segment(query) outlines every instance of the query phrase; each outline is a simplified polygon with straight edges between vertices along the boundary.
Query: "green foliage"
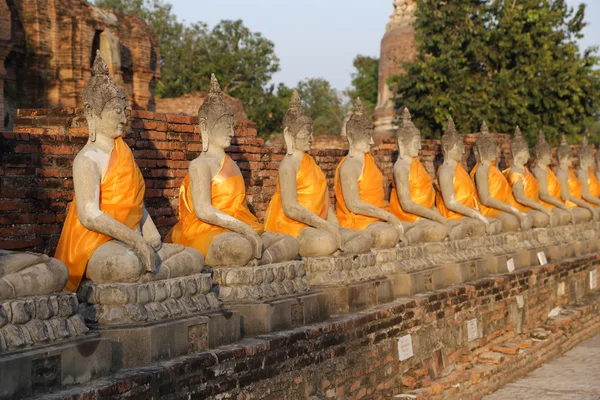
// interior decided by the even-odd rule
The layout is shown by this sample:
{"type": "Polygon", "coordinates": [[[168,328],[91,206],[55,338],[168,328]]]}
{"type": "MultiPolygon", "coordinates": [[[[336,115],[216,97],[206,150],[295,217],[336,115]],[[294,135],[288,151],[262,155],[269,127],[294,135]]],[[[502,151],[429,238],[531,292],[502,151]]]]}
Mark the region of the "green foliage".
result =
{"type": "Polygon", "coordinates": [[[426,137],[439,138],[448,116],[452,115],[462,132],[477,132],[482,120],[486,120],[491,130],[499,132],[512,132],[515,125],[519,125],[531,144],[540,129],[544,130],[550,143],[554,145],[558,143],[560,133],[567,133],[573,143],[579,141],[583,128],[600,115],[600,73],[594,47],[581,53],[575,40],[582,37],[581,31],[587,25],[584,21],[585,4],[574,10],[567,6],[564,0],[470,0],[451,2],[440,0],[417,0],[416,26],[419,54],[415,62],[405,64],[406,75],[392,77],[389,82],[397,93],[396,106],[409,106],[414,121],[426,137]]]}
{"type": "Polygon", "coordinates": [[[340,96],[336,90],[332,88],[329,82],[322,78],[310,78],[299,82],[297,88],[298,93],[301,99],[306,112],[310,115],[313,120],[315,133],[320,133],[339,134],[341,131],[344,113],[345,113],[340,96]]]}
{"type": "Polygon", "coordinates": [[[366,115],[372,115],[377,102],[378,90],[378,77],[379,59],[372,57],[359,55],[354,58],[353,65],[356,71],[352,73],[352,87],[348,89],[345,93],[351,101],[357,97],[360,97],[363,104],[366,115]]]}

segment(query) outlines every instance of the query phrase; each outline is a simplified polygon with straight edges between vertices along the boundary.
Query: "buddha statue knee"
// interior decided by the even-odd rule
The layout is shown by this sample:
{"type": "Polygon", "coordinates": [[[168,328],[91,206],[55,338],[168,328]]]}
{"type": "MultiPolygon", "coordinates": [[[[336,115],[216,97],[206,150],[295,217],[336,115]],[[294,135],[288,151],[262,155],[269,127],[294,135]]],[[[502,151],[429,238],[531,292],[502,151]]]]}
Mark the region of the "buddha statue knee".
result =
{"type": "Polygon", "coordinates": [[[70,276],[67,267],[60,261],[45,255],[27,252],[17,252],[4,250],[0,250],[0,301],[22,297],[45,295],[61,291],[70,276]]]}
{"type": "Polygon", "coordinates": [[[354,104],[354,110],[346,125],[346,134],[349,144],[349,154],[341,160],[336,169],[334,181],[336,204],[335,214],[342,228],[358,230],[364,230],[370,233],[373,239],[373,248],[390,248],[396,245],[404,233],[404,229],[400,221],[392,214],[384,210],[385,203],[383,185],[383,176],[369,151],[373,141],[373,127],[369,120],[365,117],[361,100],[357,98],[354,104]]]}
{"type": "Polygon", "coordinates": [[[314,160],[307,152],[311,146],[313,134],[312,120],[302,107],[298,93],[294,92],[291,99],[290,107],[283,120],[283,130],[286,147],[286,154],[279,167],[276,192],[269,203],[265,217],[265,228],[269,232],[288,234],[298,239],[300,256],[324,256],[333,254],[338,249],[351,254],[367,252],[372,247],[373,239],[369,232],[363,231],[340,229],[340,224],[330,207],[326,176],[314,160]]]}
{"type": "Polygon", "coordinates": [[[230,146],[234,133],[235,120],[233,111],[225,101],[216,78],[212,75],[209,93],[198,111],[198,116],[202,140],[202,153],[190,163],[189,170],[180,188],[179,207],[179,221],[167,237],[170,241],[197,249],[205,256],[205,263],[210,266],[236,266],[245,265],[254,260],[258,265],[293,260],[299,252],[299,245],[296,239],[288,235],[264,234],[264,227],[250,211],[247,205],[245,182],[238,166],[224,151],[230,146]]]}
{"type": "Polygon", "coordinates": [[[70,273],[66,288],[75,292],[83,276],[87,276],[88,261],[92,260],[90,275],[103,282],[124,281],[132,282],[143,280],[161,279],[167,268],[170,257],[176,257],[180,266],[168,272],[171,276],[183,273],[199,273],[203,267],[202,254],[182,247],[174,249],[163,248],[160,234],[146,210],[143,201],[145,189],[144,180],[130,149],[121,137],[126,123],[126,95],[108,75],[108,68],[98,51],[93,68],[93,75],[83,91],[84,112],[89,128],[89,140],[76,157],[73,166],[73,179],[75,196],[69,209],[57,248],[56,257],[67,265],[70,273]]]}
{"type": "MultiPolygon", "coordinates": [[[[572,169],[573,157],[571,148],[567,144],[564,134],[561,139],[561,143],[557,150],[558,168],[556,176],[560,185],[561,197],[567,207],[572,210],[576,222],[586,222],[592,219],[597,220],[600,216],[596,208],[597,204],[589,202],[583,199],[582,195],[583,191],[583,186],[572,169]]],[[[588,200],[593,200],[589,196],[588,200]]]]}
{"type": "Polygon", "coordinates": [[[485,217],[499,219],[502,223],[502,228],[504,232],[509,232],[519,230],[529,230],[532,226],[532,221],[530,216],[520,211],[515,207],[517,203],[512,193],[512,188],[502,172],[496,167],[496,141],[490,134],[485,122],[483,122],[480,133],[477,139],[475,149],[475,154],[478,162],[470,174],[474,179],[476,186],[478,198],[480,205],[480,210],[485,217]]]}
{"type": "Polygon", "coordinates": [[[588,145],[587,134],[584,135],[580,149],[578,153],[579,163],[579,167],[577,173],[577,177],[582,185],[582,199],[591,205],[596,209],[600,204],[600,183],[596,177],[592,168],[594,161],[593,148],[588,145]]]}
{"type": "Polygon", "coordinates": [[[398,137],[397,141],[399,156],[393,168],[393,187],[390,197],[390,211],[402,221],[412,222],[416,225],[406,234],[410,242],[419,241],[441,241],[448,237],[454,239],[460,239],[467,234],[460,223],[451,225],[447,219],[442,216],[435,206],[435,191],[431,177],[418,159],[419,151],[421,147],[421,139],[420,132],[412,122],[409,111],[405,108],[402,115],[402,119],[397,133],[398,137]]]}
{"type": "Polygon", "coordinates": [[[437,173],[437,180],[438,192],[436,196],[436,205],[440,214],[450,221],[458,221],[467,226],[468,236],[480,236],[499,233],[502,229],[501,222],[495,219],[486,218],[479,210],[479,205],[477,201],[477,191],[473,180],[461,163],[465,152],[463,138],[459,135],[453,120],[450,116],[445,130],[441,140],[441,145],[444,161],[437,173]]]}
{"type": "Polygon", "coordinates": [[[526,165],[530,157],[529,147],[527,143],[523,138],[519,127],[517,125],[511,144],[511,150],[512,164],[511,168],[504,171],[505,176],[512,188],[513,197],[515,201],[513,205],[520,211],[527,214],[531,217],[534,228],[546,227],[550,224],[557,225],[558,221],[553,217],[550,209],[541,204],[539,193],[539,184],[535,176],[531,173],[526,165]]]}

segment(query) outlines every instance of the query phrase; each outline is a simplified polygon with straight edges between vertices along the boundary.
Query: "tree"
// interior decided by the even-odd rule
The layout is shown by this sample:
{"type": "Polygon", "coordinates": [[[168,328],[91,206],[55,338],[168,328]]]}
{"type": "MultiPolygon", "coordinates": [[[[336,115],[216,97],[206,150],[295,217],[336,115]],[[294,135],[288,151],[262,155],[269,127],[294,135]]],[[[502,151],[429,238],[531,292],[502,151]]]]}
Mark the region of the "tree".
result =
{"type": "Polygon", "coordinates": [[[331,87],[330,83],[322,78],[308,78],[298,83],[297,90],[306,111],[313,120],[315,133],[320,133],[339,134],[341,131],[343,118],[345,111],[342,105],[342,101],[337,91],[331,87]]]}
{"type": "Polygon", "coordinates": [[[494,2],[479,0],[448,2],[440,0],[417,0],[416,26],[419,54],[415,62],[405,64],[407,74],[391,78],[389,82],[397,93],[396,106],[408,105],[415,121],[426,137],[439,137],[447,117],[451,114],[463,132],[476,132],[482,120],[487,120],[492,130],[500,132],[512,132],[515,125],[519,124],[527,138],[532,144],[539,130],[543,129],[552,145],[558,143],[559,133],[569,134],[573,141],[577,141],[587,121],[598,119],[600,108],[600,72],[594,67],[599,65],[593,48],[580,53],[575,40],[583,36],[585,5],[579,6],[576,11],[566,5],[565,0],[498,0],[494,2]]]}
{"type": "Polygon", "coordinates": [[[352,80],[352,87],[346,91],[346,95],[352,100],[357,97],[361,98],[366,115],[372,115],[377,102],[378,90],[378,77],[379,59],[372,57],[360,55],[357,55],[353,61],[353,65],[356,71],[351,74],[352,80]]]}

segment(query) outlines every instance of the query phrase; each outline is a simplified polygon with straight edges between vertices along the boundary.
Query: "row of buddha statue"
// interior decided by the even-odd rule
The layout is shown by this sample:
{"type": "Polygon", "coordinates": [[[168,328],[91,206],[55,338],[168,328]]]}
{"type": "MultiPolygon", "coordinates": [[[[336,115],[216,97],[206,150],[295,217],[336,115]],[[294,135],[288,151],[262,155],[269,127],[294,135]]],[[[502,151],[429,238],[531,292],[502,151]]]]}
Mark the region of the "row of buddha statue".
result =
{"type": "Polygon", "coordinates": [[[180,189],[178,222],[163,241],[144,205],[144,180],[131,151],[122,138],[126,120],[126,94],[110,78],[106,64],[98,53],[93,68],[93,75],[83,92],[84,111],[89,127],[89,140],[75,158],[73,166],[74,198],[65,221],[55,257],[68,266],[68,280],[64,267],[60,270],[48,260],[25,260],[0,269],[0,293],[15,297],[63,289],[76,291],[83,278],[98,282],[141,282],[199,274],[205,265],[214,267],[270,264],[305,257],[364,253],[373,248],[392,248],[402,241],[408,244],[439,241],[588,221],[599,218],[600,186],[592,169],[594,158],[592,148],[585,143],[579,152],[579,169],[576,175],[572,169],[572,152],[563,139],[557,153],[559,166],[557,175],[550,169],[551,149],[540,131],[535,147],[536,165],[531,172],[526,165],[530,157],[529,149],[518,128],[511,143],[512,167],[501,172],[496,165],[496,142],[484,123],[475,145],[477,164],[469,174],[462,165],[465,145],[451,118],[440,141],[444,159],[434,182],[419,160],[421,136],[407,109],[403,111],[397,137],[399,154],[393,168],[393,187],[388,207],[385,206],[383,176],[370,152],[373,141],[373,127],[365,115],[359,98],[346,125],[349,151],[336,168],[334,183],[336,210],[331,209],[326,175],[309,154],[313,137],[313,122],[302,106],[298,95],[295,91],[282,125],[287,152],[279,167],[276,192],[270,201],[263,225],[248,209],[243,177],[236,163],[225,152],[234,135],[235,115],[225,101],[216,78],[212,75],[209,93],[198,112],[203,151],[190,165],[180,189]]]}

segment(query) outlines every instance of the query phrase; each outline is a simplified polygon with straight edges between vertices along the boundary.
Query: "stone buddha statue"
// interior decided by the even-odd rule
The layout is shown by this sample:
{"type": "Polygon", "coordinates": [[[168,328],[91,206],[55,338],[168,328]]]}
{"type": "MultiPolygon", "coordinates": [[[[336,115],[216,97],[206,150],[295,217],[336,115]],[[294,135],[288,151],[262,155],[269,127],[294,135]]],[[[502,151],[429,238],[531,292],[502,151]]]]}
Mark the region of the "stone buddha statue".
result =
{"type": "Polygon", "coordinates": [[[212,74],[209,93],[198,111],[198,116],[202,139],[202,153],[190,163],[189,170],[180,189],[179,204],[179,220],[168,236],[167,240],[197,249],[205,256],[205,264],[212,266],[244,266],[253,260],[260,265],[292,260],[298,255],[299,245],[296,239],[289,235],[264,231],[264,227],[247,207],[246,191],[243,177],[236,163],[225,153],[225,149],[230,146],[234,131],[235,120],[233,111],[225,101],[216,78],[212,74]]]}
{"type": "Polygon", "coordinates": [[[447,236],[452,240],[465,237],[467,233],[466,228],[458,221],[450,221],[443,217],[435,207],[435,191],[432,179],[419,160],[418,155],[421,148],[421,138],[419,129],[413,123],[408,109],[404,108],[397,134],[397,143],[399,150],[399,155],[393,169],[393,188],[390,195],[390,211],[402,221],[414,224],[414,226],[407,230],[405,237],[410,244],[418,242],[432,242],[443,241],[447,236]]]}
{"type": "Polygon", "coordinates": [[[530,229],[532,225],[531,217],[516,208],[517,203],[513,196],[511,186],[503,174],[496,165],[496,155],[497,147],[495,139],[490,135],[487,124],[483,121],[480,133],[477,139],[475,149],[475,154],[478,161],[471,173],[476,185],[480,211],[485,216],[489,218],[495,218],[501,221],[503,232],[511,232],[530,229]]]}
{"type": "Polygon", "coordinates": [[[594,159],[593,148],[588,145],[587,136],[587,131],[586,134],[583,138],[581,146],[578,154],[579,162],[579,167],[577,173],[577,177],[582,184],[582,198],[587,202],[596,207],[600,204],[600,183],[594,173],[592,167],[594,163],[594,159]]]}
{"type": "Polygon", "coordinates": [[[437,208],[441,215],[452,221],[460,221],[468,227],[469,236],[482,236],[486,234],[498,234],[502,228],[500,221],[485,217],[479,210],[476,187],[472,178],[461,163],[465,151],[463,137],[459,135],[452,118],[449,116],[445,132],[441,139],[441,145],[444,161],[437,172],[437,185],[439,190],[436,197],[437,208]]]}
{"type": "Polygon", "coordinates": [[[541,204],[546,208],[551,210],[553,215],[558,216],[560,225],[565,225],[571,222],[575,222],[572,211],[566,206],[561,197],[561,189],[559,181],[549,165],[551,161],[552,157],[551,147],[546,141],[544,133],[540,130],[534,149],[536,160],[536,164],[532,171],[539,185],[539,196],[541,204]]]}
{"type": "Polygon", "coordinates": [[[69,270],[69,279],[65,289],[75,291],[83,277],[95,282],[139,282],[185,276],[201,272],[203,265],[203,257],[199,251],[181,246],[162,244],[160,235],[143,203],[145,188],[144,180],[130,149],[122,139],[123,129],[127,121],[125,94],[108,75],[108,68],[98,50],[93,66],[92,77],[83,91],[84,112],[89,128],[89,140],[77,155],[73,165],[73,179],[75,196],[68,212],[59,241],[55,256],[66,264],[69,270]]]}
{"type": "Polygon", "coordinates": [[[370,231],[374,241],[373,248],[390,248],[395,246],[404,234],[404,229],[400,221],[392,214],[383,209],[385,205],[383,185],[383,176],[369,151],[373,141],[373,126],[364,114],[363,105],[358,97],[354,104],[354,109],[346,125],[346,134],[349,144],[349,154],[341,160],[336,170],[334,182],[336,201],[336,215],[341,227],[351,229],[370,231]]]}
{"type": "Polygon", "coordinates": [[[595,174],[596,178],[600,183],[600,150],[597,150],[595,154],[595,161],[596,167],[595,174]]]}
{"type": "Polygon", "coordinates": [[[593,205],[589,203],[582,198],[582,185],[572,169],[573,157],[572,150],[567,144],[565,136],[563,135],[557,151],[558,168],[556,176],[560,184],[561,194],[561,198],[572,211],[576,222],[586,222],[598,218],[598,213],[593,205]]]}
{"type": "Polygon", "coordinates": [[[283,120],[283,131],[287,152],[279,167],[277,185],[277,189],[268,206],[265,217],[265,227],[267,231],[290,234],[298,239],[300,246],[300,255],[317,257],[331,255],[339,249],[350,254],[367,252],[372,247],[373,241],[371,233],[362,231],[341,228],[333,211],[330,207],[326,175],[307,152],[310,150],[313,136],[313,126],[312,119],[304,110],[297,92],[294,92],[291,98],[290,107],[283,120]]]}
{"type": "Polygon", "coordinates": [[[530,157],[530,154],[527,142],[523,138],[519,127],[517,125],[511,144],[511,150],[512,164],[511,168],[504,171],[506,177],[512,188],[512,193],[516,202],[514,205],[518,210],[529,215],[532,219],[533,227],[545,227],[550,224],[554,226],[558,225],[560,219],[558,215],[552,215],[551,210],[541,204],[539,196],[539,185],[536,178],[529,170],[526,165],[530,157]]]}
{"type": "Polygon", "coordinates": [[[0,250],[0,301],[5,300],[31,296],[45,295],[61,291],[67,282],[69,277],[69,272],[66,266],[60,261],[45,255],[28,252],[17,252],[4,250],[0,250]]]}

